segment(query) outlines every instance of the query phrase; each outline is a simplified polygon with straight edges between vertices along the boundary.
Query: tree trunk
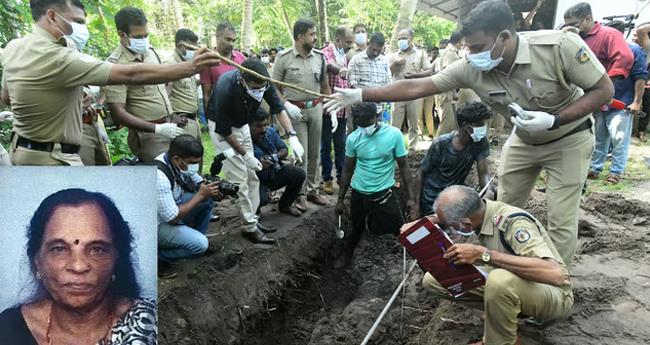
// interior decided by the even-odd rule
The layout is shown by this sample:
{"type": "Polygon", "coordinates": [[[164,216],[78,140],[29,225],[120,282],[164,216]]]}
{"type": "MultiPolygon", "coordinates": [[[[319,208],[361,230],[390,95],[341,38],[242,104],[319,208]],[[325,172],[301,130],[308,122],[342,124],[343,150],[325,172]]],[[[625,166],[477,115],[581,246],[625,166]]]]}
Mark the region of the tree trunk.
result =
{"type": "Polygon", "coordinates": [[[289,18],[286,7],[283,0],[278,0],[278,2],[282,12],[283,21],[284,21],[287,32],[293,43],[293,34],[292,25],[289,19],[289,18]]]}
{"type": "Polygon", "coordinates": [[[177,30],[185,27],[184,23],[184,19],[181,6],[179,0],[169,0],[171,1],[170,5],[174,16],[176,28],[177,30]]]}
{"type": "Polygon", "coordinates": [[[318,13],[319,23],[319,33],[320,45],[323,46],[329,41],[329,36],[327,16],[327,7],[326,0],[316,0],[316,8],[318,13]]]}
{"type": "Polygon", "coordinates": [[[393,52],[397,51],[398,34],[400,30],[411,28],[413,20],[417,6],[418,0],[401,0],[400,8],[399,10],[398,17],[390,43],[390,51],[393,52]]]}
{"type": "Polygon", "coordinates": [[[242,31],[241,40],[241,50],[245,52],[250,53],[252,46],[253,36],[253,28],[252,24],[253,18],[253,0],[244,0],[243,12],[242,19],[242,24],[241,33],[242,31]]]}

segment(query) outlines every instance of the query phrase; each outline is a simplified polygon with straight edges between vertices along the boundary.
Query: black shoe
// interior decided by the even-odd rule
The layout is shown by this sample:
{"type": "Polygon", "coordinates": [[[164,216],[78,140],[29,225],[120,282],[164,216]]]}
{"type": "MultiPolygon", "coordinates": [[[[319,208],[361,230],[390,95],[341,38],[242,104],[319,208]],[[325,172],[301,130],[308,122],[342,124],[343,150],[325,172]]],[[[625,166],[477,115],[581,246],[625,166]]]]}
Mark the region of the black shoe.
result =
{"type": "Polygon", "coordinates": [[[278,229],[275,227],[269,226],[265,226],[258,222],[256,226],[258,230],[262,231],[264,233],[272,233],[277,231],[278,229]]]}
{"type": "Polygon", "coordinates": [[[209,222],[215,222],[219,221],[220,217],[220,216],[216,214],[212,214],[210,219],[209,222]]]}
{"type": "Polygon", "coordinates": [[[273,244],[274,244],[278,241],[276,239],[269,237],[262,232],[258,229],[255,230],[257,231],[251,232],[245,232],[243,233],[244,237],[245,237],[254,243],[273,244]]]}
{"type": "Polygon", "coordinates": [[[158,277],[162,279],[170,279],[175,277],[179,274],[178,273],[174,271],[172,265],[168,262],[162,261],[158,261],[158,277]]]}

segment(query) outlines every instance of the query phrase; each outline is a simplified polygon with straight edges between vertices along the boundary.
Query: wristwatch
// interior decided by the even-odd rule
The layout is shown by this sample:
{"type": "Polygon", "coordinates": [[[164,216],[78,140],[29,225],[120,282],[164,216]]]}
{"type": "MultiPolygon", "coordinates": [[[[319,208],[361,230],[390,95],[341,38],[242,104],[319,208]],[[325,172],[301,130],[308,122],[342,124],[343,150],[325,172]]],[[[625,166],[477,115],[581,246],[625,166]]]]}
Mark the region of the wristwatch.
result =
{"type": "Polygon", "coordinates": [[[295,130],[291,131],[287,131],[285,134],[284,138],[287,139],[292,136],[297,136],[297,134],[295,130]]]}
{"type": "Polygon", "coordinates": [[[486,249],[481,256],[482,261],[486,264],[490,264],[491,260],[490,250],[486,248],[486,249]]]}

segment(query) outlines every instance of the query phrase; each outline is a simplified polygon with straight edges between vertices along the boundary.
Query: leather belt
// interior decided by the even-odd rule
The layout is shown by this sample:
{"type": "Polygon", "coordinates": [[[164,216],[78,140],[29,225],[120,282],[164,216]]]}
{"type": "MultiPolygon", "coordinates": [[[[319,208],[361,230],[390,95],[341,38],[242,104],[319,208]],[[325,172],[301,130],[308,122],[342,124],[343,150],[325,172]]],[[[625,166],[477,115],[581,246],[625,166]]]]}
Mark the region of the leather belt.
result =
{"type": "Polygon", "coordinates": [[[588,119],[584,121],[573,129],[565,134],[559,138],[550,141],[545,143],[539,144],[531,144],[535,146],[536,146],[549,144],[560,140],[571,135],[590,129],[592,125],[591,121],[592,120],[588,118],[588,119]]]}
{"type": "Polygon", "coordinates": [[[147,122],[155,124],[163,124],[169,122],[167,117],[163,117],[163,118],[156,120],[151,120],[147,121],[147,122]]]}
{"type": "Polygon", "coordinates": [[[175,115],[186,118],[191,119],[196,119],[196,113],[190,113],[182,112],[174,113],[174,115],[175,115]]]}
{"type": "Polygon", "coordinates": [[[317,105],[322,102],[322,98],[315,98],[317,99],[306,101],[294,101],[290,100],[288,101],[302,109],[309,109],[314,107],[317,105]]]}
{"type": "MultiPolygon", "coordinates": [[[[21,147],[33,150],[48,152],[52,152],[54,147],[55,143],[45,143],[33,141],[24,137],[18,136],[16,144],[21,147]]],[[[78,154],[80,147],[80,145],[77,145],[60,143],[62,153],[71,154],[78,154]]]]}

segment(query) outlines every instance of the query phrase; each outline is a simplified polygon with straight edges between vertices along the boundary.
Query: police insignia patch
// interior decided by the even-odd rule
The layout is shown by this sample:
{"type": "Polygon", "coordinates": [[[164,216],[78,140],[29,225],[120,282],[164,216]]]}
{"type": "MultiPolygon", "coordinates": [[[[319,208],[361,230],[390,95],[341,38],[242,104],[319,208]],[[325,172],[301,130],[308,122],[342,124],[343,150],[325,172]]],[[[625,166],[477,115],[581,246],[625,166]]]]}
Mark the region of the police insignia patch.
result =
{"type": "Polygon", "coordinates": [[[527,229],[521,228],[519,229],[517,229],[514,235],[514,238],[520,243],[525,243],[529,240],[531,236],[527,229]]]}
{"type": "Polygon", "coordinates": [[[576,55],[576,60],[581,64],[583,64],[589,61],[590,59],[588,52],[585,47],[582,47],[578,52],[576,55]]]}

